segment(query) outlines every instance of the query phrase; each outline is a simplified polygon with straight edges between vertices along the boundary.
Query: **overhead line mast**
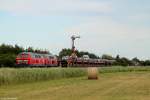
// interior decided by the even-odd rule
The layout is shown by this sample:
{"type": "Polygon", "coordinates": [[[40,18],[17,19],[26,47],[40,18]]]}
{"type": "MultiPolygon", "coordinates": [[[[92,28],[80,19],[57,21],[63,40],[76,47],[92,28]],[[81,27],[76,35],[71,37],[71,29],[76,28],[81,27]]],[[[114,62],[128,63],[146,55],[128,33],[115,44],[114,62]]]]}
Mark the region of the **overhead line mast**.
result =
{"type": "Polygon", "coordinates": [[[75,41],[78,37],[79,38],[81,37],[79,36],[72,35],[71,37],[72,41],[72,55],[71,55],[73,58],[76,57],[75,48],[75,41]]]}

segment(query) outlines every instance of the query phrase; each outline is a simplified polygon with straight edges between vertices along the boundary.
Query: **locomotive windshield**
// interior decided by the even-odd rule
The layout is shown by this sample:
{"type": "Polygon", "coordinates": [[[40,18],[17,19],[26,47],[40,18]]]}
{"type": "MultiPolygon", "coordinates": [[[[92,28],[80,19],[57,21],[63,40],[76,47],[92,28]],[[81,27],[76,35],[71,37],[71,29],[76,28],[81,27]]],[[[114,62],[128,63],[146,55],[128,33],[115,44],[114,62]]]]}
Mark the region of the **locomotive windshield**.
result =
{"type": "Polygon", "coordinates": [[[16,57],[18,58],[22,58],[22,55],[20,54],[16,57]]]}
{"type": "Polygon", "coordinates": [[[26,53],[22,53],[17,56],[19,58],[28,58],[30,56],[26,53]]]}

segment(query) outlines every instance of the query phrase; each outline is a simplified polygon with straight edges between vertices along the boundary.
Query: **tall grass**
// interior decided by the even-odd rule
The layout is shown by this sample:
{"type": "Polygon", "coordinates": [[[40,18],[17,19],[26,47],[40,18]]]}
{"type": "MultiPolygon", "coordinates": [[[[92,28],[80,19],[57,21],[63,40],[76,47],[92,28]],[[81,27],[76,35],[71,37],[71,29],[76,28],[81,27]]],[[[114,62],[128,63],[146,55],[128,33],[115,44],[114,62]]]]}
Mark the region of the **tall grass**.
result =
{"type": "MultiPolygon", "coordinates": [[[[41,81],[48,80],[58,79],[65,78],[76,77],[87,76],[87,69],[85,68],[17,68],[19,69],[11,68],[0,68],[0,86],[3,85],[15,84],[26,83],[41,81]]],[[[100,73],[108,73],[121,72],[125,72],[142,71],[150,71],[150,67],[102,67],[98,69],[99,74],[100,73]]]]}
{"type": "Polygon", "coordinates": [[[23,68],[19,69],[7,68],[3,68],[1,69],[0,70],[0,85],[16,84],[21,83],[33,82],[47,80],[59,79],[61,78],[78,77],[85,76],[87,74],[85,69],[81,68],[23,68]]]}
{"type": "Polygon", "coordinates": [[[121,72],[133,72],[146,71],[150,71],[150,66],[145,67],[141,66],[137,66],[139,67],[135,66],[124,67],[120,66],[114,66],[112,67],[103,67],[99,68],[99,73],[108,73],[121,72]]]}

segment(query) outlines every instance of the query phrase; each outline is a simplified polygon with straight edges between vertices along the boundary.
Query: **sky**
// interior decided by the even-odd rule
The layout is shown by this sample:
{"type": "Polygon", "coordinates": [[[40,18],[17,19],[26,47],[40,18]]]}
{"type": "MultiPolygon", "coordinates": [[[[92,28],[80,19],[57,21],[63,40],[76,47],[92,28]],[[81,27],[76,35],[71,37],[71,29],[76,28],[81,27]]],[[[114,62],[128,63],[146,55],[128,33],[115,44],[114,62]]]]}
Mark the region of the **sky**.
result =
{"type": "Polygon", "coordinates": [[[26,48],[30,46],[36,48],[40,48],[47,49],[54,54],[58,54],[62,48],[71,48],[71,35],[80,35],[82,38],[75,40],[76,49],[83,51],[88,51],[96,54],[100,56],[103,54],[108,54],[114,56],[118,55],[130,58],[137,57],[141,59],[150,59],[150,6],[150,0],[0,0],[0,44],[4,43],[13,45],[17,44],[26,48]]]}

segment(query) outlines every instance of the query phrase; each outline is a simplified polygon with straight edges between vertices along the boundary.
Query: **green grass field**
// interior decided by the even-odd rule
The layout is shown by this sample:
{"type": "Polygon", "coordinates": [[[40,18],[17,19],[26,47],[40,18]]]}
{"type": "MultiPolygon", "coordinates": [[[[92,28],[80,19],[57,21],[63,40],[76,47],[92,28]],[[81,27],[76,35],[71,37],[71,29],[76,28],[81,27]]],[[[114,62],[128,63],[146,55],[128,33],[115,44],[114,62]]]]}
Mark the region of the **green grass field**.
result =
{"type": "Polygon", "coordinates": [[[133,68],[128,71],[125,71],[129,68],[123,68],[121,72],[120,68],[113,69],[111,72],[111,68],[107,68],[105,69],[101,69],[98,80],[87,80],[87,78],[86,74],[81,76],[82,77],[67,77],[51,80],[40,81],[23,83],[17,84],[1,85],[0,88],[0,100],[7,100],[11,99],[16,100],[149,100],[150,96],[150,73],[149,68],[141,68],[143,69],[137,68],[133,68]],[[118,73],[116,69],[120,69],[118,71],[118,73]]]}

